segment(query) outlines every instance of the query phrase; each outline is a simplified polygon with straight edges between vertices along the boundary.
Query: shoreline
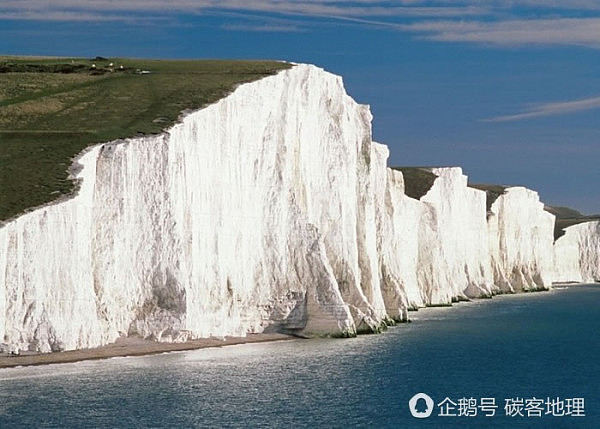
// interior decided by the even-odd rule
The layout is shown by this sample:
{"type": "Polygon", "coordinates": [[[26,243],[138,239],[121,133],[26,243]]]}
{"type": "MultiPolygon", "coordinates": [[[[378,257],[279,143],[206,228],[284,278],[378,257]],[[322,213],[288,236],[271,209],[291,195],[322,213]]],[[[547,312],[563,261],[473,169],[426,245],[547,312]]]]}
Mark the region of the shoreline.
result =
{"type": "MultiPolygon", "coordinates": [[[[25,352],[16,356],[12,356],[5,353],[0,354],[0,369],[66,363],[71,363],[83,361],[107,359],[115,357],[126,357],[147,356],[164,353],[195,350],[209,348],[217,348],[235,345],[293,340],[303,338],[294,335],[277,333],[257,333],[255,334],[248,334],[244,337],[233,337],[229,336],[222,338],[213,337],[190,340],[182,343],[176,343],[158,342],[137,337],[122,337],[113,343],[95,348],[46,353],[32,352],[25,352]]],[[[531,291],[527,293],[499,294],[492,297],[517,297],[536,292],[549,292],[555,289],[559,290],[582,285],[600,285],[600,283],[556,282],[550,288],[531,291]]],[[[447,308],[446,306],[427,306],[409,311],[416,312],[420,310],[447,308]]],[[[469,301],[477,301],[481,298],[469,301]]],[[[452,307],[457,303],[453,303],[452,307]]]]}
{"type": "Polygon", "coordinates": [[[291,340],[299,338],[291,335],[274,333],[262,333],[258,334],[247,334],[246,337],[204,338],[187,341],[183,343],[164,343],[130,337],[120,338],[116,342],[103,346],[95,348],[46,353],[35,353],[12,356],[4,354],[0,355],[0,369],[65,363],[72,363],[82,361],[106,359],[116,357],[146,356],[178,351],[185,351],[209,348],[215,348],[233,345],[281,341],[291,340]]]}

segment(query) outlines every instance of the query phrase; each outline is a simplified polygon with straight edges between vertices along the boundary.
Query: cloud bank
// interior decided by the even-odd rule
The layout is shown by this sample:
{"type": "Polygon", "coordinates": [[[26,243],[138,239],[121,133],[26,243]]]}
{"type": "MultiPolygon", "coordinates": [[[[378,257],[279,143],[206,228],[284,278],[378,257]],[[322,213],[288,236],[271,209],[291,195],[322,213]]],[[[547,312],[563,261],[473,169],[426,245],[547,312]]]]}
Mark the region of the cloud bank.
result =
{"type": "Polygon", "coordinates": [[[452,42],[465,42],[504,45],[579,45],[600,48],[600,17],[598,18],[567,18],[514,20],[497,22],[481,22],[427,21],[403,26],[403,30],[422,34],[424,38],[437,41],[452,42]]]}
{"type": "Polygon", "coordinates": [[[217,24],[218,28],[228,31],[298,32],[311,30],[315,25],[335,25],[340,22],[361,27],[378,28],[385,31],[398,31],[418,38],[440,42],[482,44],[495,46],[572,45],[600,48],[600,0],[571,0],[567,1],[545,0],[395,0],[169,0],[51,0],[3,0],[0,4],[0,20],[80,22],[135,21],[167,19],[172,22],[191,16],[201,19],[208,16],[236,14],[236,21],[217,24]],[[290,20],[284,26],[279,20],[283,18],[290,20]],[[257,14],[261,21],[257,24],[257,14]]]}
{"type": "Polygon", "coordinates": [[[600,108],[600,96],[570,101],[556,102],[540,104],[536,105],[527,111],[515,114],[496,117],[482,120],[484,122],[505,122],[516,121],[533,118],[561,115],[571,113],[595,109],[600,108]]]}

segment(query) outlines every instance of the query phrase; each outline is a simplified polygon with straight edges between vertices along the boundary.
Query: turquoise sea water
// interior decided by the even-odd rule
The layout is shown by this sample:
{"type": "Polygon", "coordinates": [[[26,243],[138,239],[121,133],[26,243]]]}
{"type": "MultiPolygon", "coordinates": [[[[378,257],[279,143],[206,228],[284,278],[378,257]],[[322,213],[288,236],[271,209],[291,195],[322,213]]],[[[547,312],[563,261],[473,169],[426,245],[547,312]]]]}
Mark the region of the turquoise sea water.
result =
{"type": "Polygon", "coordinates": [[[27,427],[111,428],[148,427],[229,427],[286,428],[307,427],[344,428],[351,427],[402,428],[600,428],[600,285],[581,285],[542,293],[508,296],[459,304],[451,308],[434,308],[412,313],[413,322],[392,328],[383,334],[344,340],[295,340],[283,342],[244,345],[152,356],[0,370],[0,428],[27,427]],[[434,400],[433,413],[428,419],[412,418],[408,405],[410,398],[421,391],[434,400]],[[446,398],[458,405],[447,413],[470,412],[478,415],[439,417],[445,405],[437,406],[446,398]],[[480,407],[482,398],[493,399],[498,407],[494,416],[486,417],[480,407]],[[506,416],[506,398],[524,415],[506,416]],[[573,398],[584,398],[583,407],[573,407],[573,398]],[[538,399],[543,399],[542,416],[536,416],[538,399]],[[561,403],[570,415],[559,416],[561,403]]]}

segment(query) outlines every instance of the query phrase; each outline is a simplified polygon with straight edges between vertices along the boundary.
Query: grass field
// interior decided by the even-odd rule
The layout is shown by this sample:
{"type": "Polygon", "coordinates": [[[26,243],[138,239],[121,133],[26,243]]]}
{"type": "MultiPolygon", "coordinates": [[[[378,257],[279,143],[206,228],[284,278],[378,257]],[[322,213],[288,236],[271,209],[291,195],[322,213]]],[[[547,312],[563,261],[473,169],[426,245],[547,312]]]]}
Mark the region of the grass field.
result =
{"type": "Polygon", "coordinates": [[[175,123],[183,110],[199,108],[223,98],[239,84],[255,80],[288,68],[289,64],[271,61],[179,60],[104,59],[0,57],[0,221],[9,219],[31,208],[50,202],[73,190],[73,184],[68,178],[68,169],[74,156],[91,144],[139,135],[158,133],[175,123]]]}

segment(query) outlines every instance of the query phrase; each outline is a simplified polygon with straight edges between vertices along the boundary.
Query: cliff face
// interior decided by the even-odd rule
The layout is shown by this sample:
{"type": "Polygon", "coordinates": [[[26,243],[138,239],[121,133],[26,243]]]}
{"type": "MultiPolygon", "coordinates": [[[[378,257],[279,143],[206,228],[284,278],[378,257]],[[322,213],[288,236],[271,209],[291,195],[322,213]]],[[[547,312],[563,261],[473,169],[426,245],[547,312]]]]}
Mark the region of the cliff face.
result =
{"type": "Polygon", "coordinates": [[[91,227],[94,204],[95,164],[98,148],[94,148],[81,157],[79,162],[86,166],[77,176],[81,181],[81,188],[76,198],[31,212],[9,223],[0,230],[0,339],[14,347],[46,351],[87,347],[98,344],[105,340],[97,315],[95,296],[95,285],[92,268],[93,231],[91,227]]]}
{"type": "Polygon", "coordinates": [[[383,288],[386,311],[390,317],[402,321],[408,319],[408,309],[415,309],[425,304],[417,283],[417,266],[419,258],[419,225],[423,208],[420,202],[406,196],[404,192],[404,179],[402,173],[388,168],[385,186],[378,194],[380,197],[378,223],[378,247],[381,283],[383,288]]]}
{"type": "Polygon", "coordinates": [[[429,191],[420,199],[424,204],[424,213],[420,225],[420,238],[424,242],[419,246],[420,252],[418,271],[419,288],[425,293],[425,304],[446,304],[454,300],[491,294],[490,260],[487,246],[486,201],[485,192],[467,187],[467,179],[460,168],[436,168],[431,171],[438,177],[429,191]]]}
{"type": "Polygon", "coordinates": [[[398,294],[409,309],[427,305],[445,305],[457,300],[490,296],[494,294],[547,288],[551,286],[553,250],[552,241],[554,217],[545,211],[536,193],[524,188],[510,188],[496,200],[489,213],[486,213],[486,192],[467,186],[467,179],[460,168],[429,168],[436,177],[430,189],[417,200],[405,195],[404,180],[400,171],[388,170],[388,177],[385,204],[388,215],[385,231],[381,235],[388,248],[381,251],[385,261],[383,278],[386,285],[400,285],[398,294]]]}
{"type": "Polygon", "coordinates": [[[0,256],[5,310],[0,315],[5,342],[43,351],[94,346],[115,340],[119,335],[134,334],[169,341],[213,335],[241,335],[275,327],[315,334],[353,335],[357,329],[377,330],[386,316],[377,271],[374,183],[386,174],[385,168],[371,169],[370,114],[367,107],[356,104],[345,92],[340,78],[311,66],[297,66],[293,70],[241,87],[222,101],[190,115],[164,135],[116,142],[95,147],[82,158],[84,186],[73,200],[41,209],[13,221],[0,231],[0,256]]]}
{"type": "Polygon", "coordinates": [[[571,226],[565,229],[565,234],[555,241],[555,272],[554,277],[556,282],[596,282],[600,281],[600,221],[592,221],[571,226]]]}
{"type": "Polygon", "coordinates": [[[551,286],[553,279],[553,261],[554,257],[553,236],[555,217],[544,210],[544,205],[539,200],[538,193],[522,187],[514,187],[506,189],[504,194],[499,196],[496,201],[492,204],[488,221],[490,234],[490,252],[494,277],[494,282],[502,292],[518,292],[545,289],[551,286]]]}
{"type": "Polygon", "coordinates": [[[181,341],[191,337],[222,336],[277,330],[313,335],[341,335],[379,331],[391,319],[406,320],[408,309],[426,305],[446,304],[456,299],[546,287],[552,262],[552,216],[544,213],[534,192],[515,188],[499,198],[487,219],[485,192],[469,188],[460,168],[433,169],[436,178],[429,192],[418,200],[405,196],[403,174],[386,168],[388,149],[371,141],[369,108],[355,103],[345,92],[340,78],[313,66],[302,65],[239,88],[222,101],[187,116],[163,135],[114,142],[96,146],[79,158],[81,189],[72,199],[22,215],[0,229],[0,339],[6,347],[44,351],[92,347],[111,342],[122,335],[139,335],[162,341],[181,341]]]}

